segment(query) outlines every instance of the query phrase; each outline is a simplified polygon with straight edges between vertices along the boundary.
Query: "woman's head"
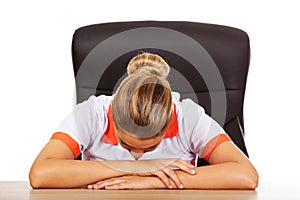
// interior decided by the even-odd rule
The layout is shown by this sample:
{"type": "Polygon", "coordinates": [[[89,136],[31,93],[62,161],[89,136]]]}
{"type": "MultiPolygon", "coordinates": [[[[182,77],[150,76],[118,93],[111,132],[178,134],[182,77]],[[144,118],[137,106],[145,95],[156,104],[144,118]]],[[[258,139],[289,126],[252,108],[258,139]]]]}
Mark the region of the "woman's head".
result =
{"type": "Polygon", "coordinates": [[[171,119],[173,111],[172,100],[172,96],[170,86],[166,78],[169,72],[169,66],[160,56],[148,53],[143,53],[132,58],[127,67],[128,76],[122,81],[115,94],[112,103],[112,113],[117,131],[124,132],[138,138],[145,139],[161,136],[163,135],[171,119]]]}

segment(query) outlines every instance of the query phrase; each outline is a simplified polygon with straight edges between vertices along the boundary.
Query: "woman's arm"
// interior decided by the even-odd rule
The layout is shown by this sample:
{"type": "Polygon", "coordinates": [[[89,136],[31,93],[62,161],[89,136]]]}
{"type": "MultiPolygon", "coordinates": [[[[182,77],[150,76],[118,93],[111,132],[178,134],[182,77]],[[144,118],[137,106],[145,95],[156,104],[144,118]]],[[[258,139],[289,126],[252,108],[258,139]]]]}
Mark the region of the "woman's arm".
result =
{"type": "Polygon", "coordinates": [[[119,176],[126,175],[126,173],[116,170],[112,168],[108,167],[100,162],[96,161],[92,161],[74,160],[73,153],[66,144],[59,140],[53,139],[48,142],[48,143],[42,150],[34,162],[31,168],[29,175],[30,183],[33,188],[71,188],[78,187],[98,181],[104,179],[119,176]]]}
{"type": "Polygon", "coordinates": [[[103,180],[126,175],[138,174],[148,174],[156,176],[167,186],[170,185],[171,179],[179,186],[181,183],[177,176],[169,166],[171,165],[193,175],[193,167],[184,161],[179,159],[146,160],[137,161],[121,160],[95,161],[74,160],[74,155],[68,146],[60,140],[52,139],[42,150],[32,165],[29,175],[30,183],[33,188],[71,188],[78,187],[94,183],[103,180]]]}
{"type": "MultiPolygon", "coordinates": [[[[197,171],[196,175],[192,176],[177,169],[176,173],[181,180],[183,184],[185,189],[255,189],[258,185],[258,173],[254,167],[248,159],[236,146],[232,141],[226,141],[217,146],[209,158],[209,163],[212,164],[208,166],[198,167],[195,170],[197,171]]],[[[159,179],[155,179],[160,188],[164,188],[164,186],[159,179]]]]}
{"type": "MultiPolygon", "coordinates": [[[[209,158],[210,166],[206,166],[195,168],[197,172],[195,175],[188,174],[180,170],[176,170],[175,172],[183,184],[183,189],[255,189],[258,184],[258,173],[254,167],[248,159],[231,141],[226,141],[217,146],[209,158]]],[[[108,189],[143,189],[166,188],[166,185],[158,177],[152,176],[144,177],[124,176],[105,180],[89,186],[90,189],[99,189],[103,188],[108,189]]],[[[177,188],[175,184],[171,181],[173,188],[177,188]]]]}

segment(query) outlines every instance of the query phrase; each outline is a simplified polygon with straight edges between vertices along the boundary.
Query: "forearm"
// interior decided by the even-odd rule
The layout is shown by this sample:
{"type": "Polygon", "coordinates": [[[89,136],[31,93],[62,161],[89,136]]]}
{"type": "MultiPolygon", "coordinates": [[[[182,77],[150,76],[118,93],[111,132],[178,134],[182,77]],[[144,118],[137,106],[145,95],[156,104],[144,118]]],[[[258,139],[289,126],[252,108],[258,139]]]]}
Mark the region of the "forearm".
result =
{"type": "Polygon", "coordinates": [[[152,161],[150,160],[139,161],[133,160],[117,160],[95,161],[90,161],[58,159],[44,159],[37,159],[34,163],[29,175],[30,179],[30,183],[32,187],[37,188],[71,188],[78,187],[94,183],[102,180],[121,176],[134,174],[141,173],[150,172],[157,169],[162,165],[167,165],[163,162],[171,162],[167,159],[160,160],[160,165],[152,165],[147,163],[152,161]]]}
{"type": "Polygon", "coordinates": [[[115,168],[110,166],[117,166],[120,161],[117,161],[113,164],[109,165],[100,161],[93,161],[71,160],[46,159],[41,162],[33,166],[29,174],[32,187],[37,188],[71,188],[83,186],[89,184],[105,179],[120,176],[126,175],[126,173],[115,168]]]}
{"type": "MultiPolygon", "coordinates": [[[[229,163],[224,163],[207,166],[199,167],[195,168],[196,172],[196,175],[191,175],[184,172],[180,170],[176,170],[175,172],[183,183],[184,189],[255,189],[257,186],[257,182],[258,178],[255,170],[246,168],[242,166],[238,163],[232,162],[227,162],[229,163]]],[[[159,179],[155,177],[156,181],[156,188],[166,188],[165,184],[159,179]]],[[[177,187],[173,183],[173,187],[177,187]]]]}

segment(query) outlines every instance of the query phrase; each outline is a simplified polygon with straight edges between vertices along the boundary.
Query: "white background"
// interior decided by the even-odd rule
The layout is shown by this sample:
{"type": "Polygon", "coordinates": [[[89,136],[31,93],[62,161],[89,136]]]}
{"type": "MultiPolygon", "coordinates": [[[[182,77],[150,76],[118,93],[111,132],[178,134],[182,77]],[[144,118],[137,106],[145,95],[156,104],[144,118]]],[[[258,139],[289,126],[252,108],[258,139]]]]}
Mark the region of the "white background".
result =
{"type": "Polygon", "coordinates": [[[299,76],[300,58],[299,6],[296,6],[296,1],[215,1],[188,1],[175,0],[127,1],[20,1],[10,0],[0,4],[0,53],[1,59],[0,90],[1,94],[0,103],[0,148],[1,154],[0,181],[17,180],[23,181],[28,180],[28,172],[35,157],[48,140],[60,122],[73,108],[74,83],[71,56],[71,42],[73,32],[79,27],[91,24],[116,21],[155,20],[179,20],[221,24],[240,28],[247,32],[250,38],[251,46],[251,62],[248,78],[244,109],[245,117],[246,142],[251,160],[260,172],[260,185],[276,182],[296,182],[300,178],[299,169],[299,137],[300,110],[299,106],[300,98],[299,92],[300,80],[299,76]]]}

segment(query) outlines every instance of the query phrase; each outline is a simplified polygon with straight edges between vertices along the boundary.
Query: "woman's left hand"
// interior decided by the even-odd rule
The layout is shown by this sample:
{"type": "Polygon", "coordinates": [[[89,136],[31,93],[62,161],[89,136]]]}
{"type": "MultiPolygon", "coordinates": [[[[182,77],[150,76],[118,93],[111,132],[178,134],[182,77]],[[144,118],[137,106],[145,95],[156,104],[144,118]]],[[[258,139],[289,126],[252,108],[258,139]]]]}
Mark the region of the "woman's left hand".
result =
{"type": "Polygon", "coordinates": [[[100,181],[94,184],[88,186],[88,189],[95,189],[93,190],[102,189],[114,190],[129,189],[155,189],[156,187],[155,181],[156,177],[152,177],[134,176],[124,176],[120,177],[112,178],[100,181]]]}

